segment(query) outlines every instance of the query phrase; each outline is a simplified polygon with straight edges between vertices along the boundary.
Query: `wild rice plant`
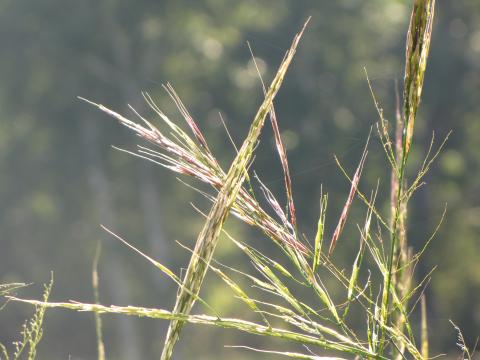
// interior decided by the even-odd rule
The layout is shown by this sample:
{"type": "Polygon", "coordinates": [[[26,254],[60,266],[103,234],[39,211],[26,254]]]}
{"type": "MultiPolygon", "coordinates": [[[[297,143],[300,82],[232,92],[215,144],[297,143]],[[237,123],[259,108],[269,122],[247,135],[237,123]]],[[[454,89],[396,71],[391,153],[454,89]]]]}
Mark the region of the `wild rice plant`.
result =
{"type": "Polygon", "coordinates": [[[119,121],[149,143],[151,147],[141,145],[131,154],[151,161],[178,173],[193,177],[209,185],[216,191],[216,196],[201,191],[213,204],[195,245],[185,277],[181,279],[170,270],[107,229],[110,233],[149,261],[179,285],[174,311],[129,306],[125,307],[69,302],[58,303],[17,299],[37,306],[126,315],[171,320],[161,359],[169,359],[184,323],[211,325],[257,335],[279,338],[305,346],[305,353],[270,350],[248,349],[302,359],[337,359],[354,357],[364,359],[425,359],[429,358],[425,304],[420,339],[416,338],[409,316],[415,307],[410,304],[428,279],[413,283],[413,271],[425,249],[414,255],[406,243],[407,205],[444,143],[433,152],[433,140],[422,165],[413,181],[407,182],[405,171],[413,137],[415,120],[420,101],[431,35],[435,0],[414,0],[407,38],[405,74],[402,111],[398,100],[396,126],[393,137],[372,89],[372,95],[380,118],[377,128],[392,173],[390,195],[391,213],[384,215],[376,207],[377,188],[367,197],[359,188],[360,177],[368,154],[367,145],[361,156],[355,173],[351,176],[338,164],[352,185],[326,252],[324,248],[326,215],[328,196],[322,193],[320,200],[320,213],[313,247],[297,233],[297,223],[286,154],[280,134],[273,106],[273,100],[292,60],[303,30],[295,38],[268,90],[250,128],[248,135],[227,172],[221,168],[202,133],[170,84],[165,89],[177,106],[194,136],[188,134],[166,116],[147,93],[143,94],[146,102],[166,125],[170,133],[163,132],[132,109],[142,122],[135,122],[104,106],[86,100],[119,121]],[[284,260],[274,259],[251,245],[228,236],[253,265],[256,273],[244,273],[211,261],[228,213],[259,229],[283,251],[284,260]],[[257,141],[268,113],[273,128],[276,145],[283,170],[287,201],[285,209],[268,188],[259,180],[260,187],[270,209],[263,208],[253,193],[248,172],[257,141]],[[210,310],[211,306],[200,297],[201,284],[209,268],[225,283],[226,287],[258,317],[258,322],[215,315],[191,315],[190,310],[197,299],[210,310]],[[364,224],[359,228],[360,246],[349,274],[337,268],[330,257],[340,238],[354,198],[364,201],[367,209],[364,224]],[[366,323],[362,329],[353,329],[349,310],[353,304],[363,312],[366,323]],[[344,301],[338,304],[333,301],[326,277],[337,282],[345,291],[344,301]],[[373,276],[361,285],[362,274],[369,273],[365,259],[368,255],[382,278],[378,284],[373,276]],[[248,281],[268,297],[268,303],[242,287],[240,279],[248,281]],[[309,304],[296,295],[297,285],[312,292],[309,304]],[[384,231],[391,235],[389,239],[381,238],[384,231]],[[373,221],[381,225],[375,230],[372,226],[373,221]],[[328,355],[316,355],[322,351],[328,355]],[[291,265],[283,266],[285,260],[291,265]]]}

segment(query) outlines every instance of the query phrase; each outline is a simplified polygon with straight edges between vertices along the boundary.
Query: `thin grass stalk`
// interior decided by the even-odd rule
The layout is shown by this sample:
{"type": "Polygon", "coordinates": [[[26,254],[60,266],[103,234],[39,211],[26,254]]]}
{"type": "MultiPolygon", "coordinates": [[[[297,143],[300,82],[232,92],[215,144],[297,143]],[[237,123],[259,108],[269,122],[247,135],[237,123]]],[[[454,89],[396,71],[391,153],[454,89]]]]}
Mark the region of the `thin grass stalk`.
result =
{"type": "MultiPolygon", "coordinates": [[[[398,245],[394,252],[393,262],[395,270],[395,275],[392,280],[394,286],[403,300],[410,290],[413,273],[408,265],[409,263],[409,253],[407,241],[406,223],[407,219],[407,203],[408,199],[400,191],[399,175],[396,168],[392,168],[391,177],[391,227],[395,229],[395,219],[397,212],[397,204],[400,204],[396,237],[398,240],[398,245]]],[[[400,164],[402,160],[403,152],[402,142],[404,126],[400,108],[400,101],[396,82],[395,87],[396,102],[395,141],[395,158],[396,164],[400,164]]],[[[407,307],[407,300],[401,305],[404,310],[396,313],[396,328],[402,332],[408,320],[406,317],[407,307]]],[[[398,352],[395,360],[402,360],[405,349],[405,345],[400,342],[395,345],[398,352]]],[[[406,187],[405,180],[402,189],[406,187]]],[[[393,236],[390,240],[393,241],[393,236]]]]}
{"type": "MultiPolygon", "coordinates": [[[[225,283],[232,291],[236,296],[238,298],[243,302],[254,312],[259,314],[266,325],[270,327],[270,324],[266,318],[263,313],[257,306],[255,300],[248,296],[246,292],[242,289],[240,285],[231,278],[224,273],[223,271],[209,263],[209,269],[211,270],[222,279],[225,283]]],[[[192,250],[180,244],[183,248],[191,252],[192,250]]]]}
{"type": "Polygon", "coordinates": [[[220,277],[240,300],[246,304],[252,311],[259,314],[266,325],[270,327],[271,326],[269,322],[257,306],[254,300],[248,296],[244,290],[234,281],[223,272],[219,269],[210,265],[210,269],[220,277]]]}
{"type": "MultiPolygon", "coordinates": [[[[227,174],[226,179],[208,216],[204,226],[199,235],[186,273],[183,282],[184,286],[179,291],[173,313],[178,314],[188,314],[193,306],[195,299],[189,292],[184,291],[184,287],[189,289],[193,294],[198,295],[199,291],[215,249],[224,223],[245,178],[246,169],[252,158],[253,152],[267,115],[271,109],[273,100],[279,89],[295,53],[296,48],[306,25],[306,23],[300,33],[295,36],[292,45],[272,82],[263,102],[254,119],[248,134],[227,174]]],[[[179,337],[183,322],[173,318],[170,324],[161,356],[161,360],[169,360],[173,353],[173,349],[179,337]]]]}
{"type": "Polygon", "coordinates": [[[132,245],[124,239],[107,228],[101,224],[101,226],[104,230],[118,240],[142,257],[148,261],[173,281],[181,288],[188,292],[193,297],[200,302],[207,308],[215,313],[217,312],[206,302],[201,298],[193,293],[187,288],[184,286],[179,277],[176,276],[173,271],[168,268],[162,264],[150,257],[132,245]]]}
{"type": "MultiPolygon", "coordinates": [[[[94,257],[92,265],[92,285],[94,297],[94,301],[96,304],[100,304],[99,291],[99,286],[98,265],[102,248],[101,242],[98,240],[96,245],[94,257]]],[[[102,321],[100,313],[94,313],[95,327],[96,336],[97,342],[97,360],[105,360],[105,348],[103,338],[102,325],[102,321]]]]}
{"type": "MultiPolygon", "coordinates": [[[[348,313],[355,291],[357,287],[358,277],[362,263],[367,240],[370,235],[370,228],[372,215],[372,211],[368,210],[363,230],[360,230],[360,243],[359,250],[352,266],[352,270],[350,278],[348,284],[347,297],[347,301],[345,309],[343,315],[344,320],[348,313]]],[[[374,203],[377,195],[377,190],[371,197],[370,203],[374,203]]]]}
{"type": "Polygon", "coordinates": [[[174,313],[168,310],[129,306],[105,306],[101,305],[75,302],[46,302],[34,300],[28,300],[11,297],[9,299],[47,308],[63,308],[83,312],[97,312],[101,314],[108,313],[168,320],[175,320],[195,324],[199,324],[215,326],[227,329],[234,329],[251,334],[273,337],[307,345],[313,345],[324,349],[337,351],[370,359],[388,360],[386,357],[372,353],[361,344],[345,344],[341,342],[329,340],[279,328],[265,326],[249,321],[232,318],[223,318],[206,315],[190,315],[174,313]]]}

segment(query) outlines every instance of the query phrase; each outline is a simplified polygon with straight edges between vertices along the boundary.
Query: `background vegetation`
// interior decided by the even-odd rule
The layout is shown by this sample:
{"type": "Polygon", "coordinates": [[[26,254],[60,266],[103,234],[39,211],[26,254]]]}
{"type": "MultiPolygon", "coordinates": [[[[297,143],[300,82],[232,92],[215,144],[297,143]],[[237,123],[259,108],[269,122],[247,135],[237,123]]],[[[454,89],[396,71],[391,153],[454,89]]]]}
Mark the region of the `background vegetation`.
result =
{"type": "MultiPolygon", "coordinates": [[[[330,202],[328,227],[331,234],[344,199],[333,194],[347,192],[349,187],[332,159],[335,152],[348,169],[354,169],[370,127],[377,119],[363,71],[365,65],[388,118],[394,118],[394,80],[403,78],[404,38],[410,7],[409,1],[234,1],[136,1],[88,1],[78,2],[45,0],[41,2],[5,1],[0,4],[0,38],[4,47],[0,60],[0,230],[0,282],[47,282],[53,269],[56,280],[51,299],[92,300],[91,265],[97,239],[102,238],[105,246],[100,263],[100,296],[103,303],[172,307],[176,287],[100,230],[98,223],[107,225],[174,269],[186,265],[189,254],[174,244],[176,239],[191,246],[204,220],[188,205],[192,200],[202,208],[208,208],[203,199],[180,184],[166,171],[114,150],[108,144],[132,147],[137,139],[98,112],[75,99],[79,94],[121,110],[127,102],[144,111],[140,90],[148,90],[173,119],[179,116],[159,84],[171,81],[224,164],[229,164],[235,153],[226,138],[218,113],[222,114],[236,142],[241,141],[263,96],[246,43],[250,42],[266,79],[271,77],[292,36],[309,15],[313,17],[277,101],[277,113],[288,151],[301,232],[312,238],[315,234],[321,183],[338,203],[330,202]]],[[[427,293],[433,352],[451,352],[455,346],[455,333],[447,319],[452,318],[463,330],[468,342],[473,343],[480,327],[479,235],[480,215],[480,101],[480,4],[473,0],[438,2],[432,44],[412,162],[421,161],[433,129],[440,139],[452,128],[453,133],[441,157],[427,177],[428,185],[419,191],[410,211],[409,242],[418,249],[439,220],[445,201],[448,205],[447,219],[424,260],[420,275],[438,266],[427,293]]],[[[54,311],[47,312],[44,338],[38,351],[39,358],[94,359],[95,353],[93,316],[54,311]]],[[[152,358],[160,352],[166,325],[153,320],[105,318],[107,353],[114,359],[152,358]]],[[[239,344],[238,334],[188,326],[177,349],[179,359],[193,357],[247,359],[256,356],[242,350],[224,349],[223,344],[239,344]]],[[[276,154],[267,128],[254,167],[272,189],[282,192],[281,168],[271,160],[276,154]]],[[[6,344],[16,339],[19,325],[32,309],[11,303],[0,315],[0,339],[6,344]]],[[[384,186],[388,186],[388,175],[378,141],[373,141],[362,182],[371,188],[380,176],[384,186]]],[[[208,278],[204,292],[209,302],[226,309],[234,300],[218,288],[214,278],[208,278]]],[[[223,241],[216,255],[225,263],[236,264],[238,251],[223,241]]],[[[232,220],[229,228],[238,236],[262,240],[260,235],[232,220]]],[[[340,246],[334,256],[348,265],[357,242],[340,246]]],[[[42,289],[40,285],[23,292],[37,295],[42,289]]],[[[355,219],[344,235],[355,231],[355,219]]]]}

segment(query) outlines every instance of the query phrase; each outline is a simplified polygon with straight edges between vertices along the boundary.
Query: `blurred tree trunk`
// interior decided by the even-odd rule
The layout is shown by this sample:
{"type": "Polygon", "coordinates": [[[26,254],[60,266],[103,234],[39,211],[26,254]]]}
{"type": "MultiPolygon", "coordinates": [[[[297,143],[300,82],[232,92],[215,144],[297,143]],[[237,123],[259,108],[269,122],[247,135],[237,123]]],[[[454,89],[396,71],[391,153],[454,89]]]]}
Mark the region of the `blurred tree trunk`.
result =
{"type": "MultiPolygon", "coordinates": [[[[142,162],[139,158],[139,170],[140,184],[139,188],[140,194],[140,204],[143,214],[144,226],[146,238],[148,245],[148,254],[156,260],[163,264],[168,265],[170,257],[169,250],[162,221],[163,217],[163,213],[160,201],[161,196],[159,190],[161,186],[154,177],[151,166],[142,162]]],[[[169,288],[164,276],[154,267],[150,267],[151,280],[150,282],[153,286],[155,300],[157,298],[157,303],[160,307],[166,303],[161,301],[165,296],[169,288]]],[[[163,338],[167,330],[168,322],[159,321],[155,323],[153,333],[150,338],[154,339],[155,344],[162,344],[159,340],[163,338]]],[[[160,348],[154,350],[160,352],[160,348]]]]}
{"type": "MultiPolygon", "coordinates": [[[[155,259],[163,264],[167,264],[170,257],[168,245],[166,242],[162,220],[163,216],[162,208],[160,204],[160,195],[159,191],[160,185],[155,182],[151,167],[141,162],[139,166],[140,188],[139,186],[141,206],[143,212],[144,226],[149,248],[149,254],[155,259]]],[[[161,277],[158,269],[152,267],[152,282],[158,291],[163,292],[166,286],[165,282],[161,277]]]]}
{"type": "MultiPolygon", "coordinates": [[[[161,43],[151,43],[138,53],[135,61],[131,60],[134,52],[131,34],[127,33],[116,15],[117,5],[113,0],[100,5],[104,22],[103,26],[111,41],[110,50],[113,62],[112,67],[107,67],[109,71],[108,77],[117,82],[117,87],[123,107],[128,103],[141,113],[145,106],[143,102],[139,101],[141,89],[140,80],[149,76],[158,64],[158,59],[161,48],[161,43]]],[[[148,248],[147,254],[164,264],[168,258],[168,247],[166,243],[162,223],[162,212],[160,201],[159,185],[155,183],[151,167],[138,159],[137,175],[140,206],[143,216],[146,241],[148,248]]],[[[155,299],[161,299],[165,293],[165,283],[158,269],[151,267],[151,283],[155,291],[155,299]]],[[[149,339],[161,339],[168,323],[158,322],[154,326],[153,334],[149,333],[149,339]]],[[[128,357],[133,360],[140,357],[128,357]]]]}
{"type": "MultiPolygon", "coordinates": [[[[106,176],[100,158],[98,148],[97,127],[95,123],[91,121],[82,121],[82,134],[86,156],[87,176],[99,222],[110,228],[115,229],[116,216],[114,210],[113,200],[106,176]]],[[[107,280],[102,283],[107,284],[109,293],[116,303],[129,304],[128,287],[129,284],[122,265],[121,260],[117,257],[113,247],[108,245],[112,243],[111,237],[106,236],[107,242],[107,249],[101,261],[104,264],[105,274],[99,273],[100,278],[104,277],[107,280]]],[[[118,328],[119,341],[117,342],[120,352],[125,360],[136,359],[142,359],[138,342],[137,333],[132,318],[128,317],[122,317],[117,320],[120,325],[118,328]]]]}

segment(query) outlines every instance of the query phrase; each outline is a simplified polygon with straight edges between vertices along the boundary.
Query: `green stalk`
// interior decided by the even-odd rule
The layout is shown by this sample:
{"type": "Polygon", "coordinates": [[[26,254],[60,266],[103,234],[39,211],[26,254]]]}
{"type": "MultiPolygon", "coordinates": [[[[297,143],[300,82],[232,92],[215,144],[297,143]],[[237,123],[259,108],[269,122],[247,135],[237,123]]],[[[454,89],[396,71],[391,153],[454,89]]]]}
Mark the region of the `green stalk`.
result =
{"type": "MultiPolygon", "coordinates": [[[[98,265],[102,248],[101,242],[98,239],[96,246],[92,268],[92,283],[94,298],[95,303],[100,304],[99,291],[99,286],[98,265]]],[[[97,343],[97,360],[105,360],[105,348],[103,339],[102,324],[102,320],[100,314],[94,312],[95,326],[96,335],[97,343]]]]}
{"type": "MultiPolygon", "coordinates": [[[[397,246],[398,234],[402,216],[403,200],[405,176],[405,169],[413,137],[414,124],[421,97],[424,77],[430,44],[434,12],[435,0],[414,0],[413,10],[411,15],[409,29],[407,34],[406,51],[406,58],[403,99],[404,125],[402,133],[402,153],[399,171],[397,172],[398,184],[398,188],[396,194],[396,201],[395,212],[391,237],[391,244],[388,262],[388,270],[385,278],[382,297],[381,314],[381,323],[387,326],[389,315],[390,289],[392,282],[393,267],[395,250],[397,246]]],[[[384,350],[385,340],[385,333],[383,329],[380,344],[380,353],[382,354],[384,350]]]]}
{"type": "Polygon", "coordinates": [[[11,300],[23,302],[46,308],[66,308],[71,310],[95,312],[100,314],[107,313],[159,319],[174,320],[196,324],[210,325],[228,329],[233,329],[252,334],[273,337],[307,345],[312,345],[327,349],[360,356],[368,359],[389,360],[381,355],[376,355],[367,349],[361,344],[339,342],[282,329],[262,325],[249,321],[232,318],[220,318],[215,316],[178,314],[166,310],[129,306],[124,307],[112,305],[107,307],[99,304],[92,304],[73,302],[48,302],[33,300],[27,300],[10,297],[11,300]]]}

